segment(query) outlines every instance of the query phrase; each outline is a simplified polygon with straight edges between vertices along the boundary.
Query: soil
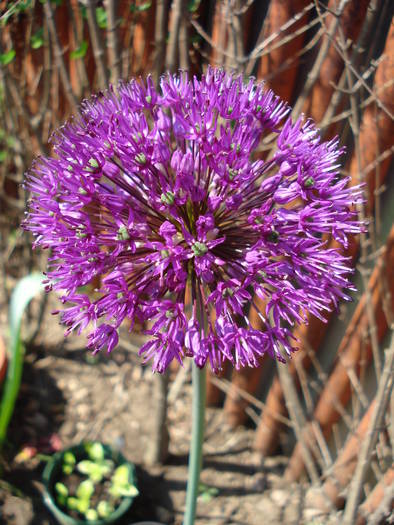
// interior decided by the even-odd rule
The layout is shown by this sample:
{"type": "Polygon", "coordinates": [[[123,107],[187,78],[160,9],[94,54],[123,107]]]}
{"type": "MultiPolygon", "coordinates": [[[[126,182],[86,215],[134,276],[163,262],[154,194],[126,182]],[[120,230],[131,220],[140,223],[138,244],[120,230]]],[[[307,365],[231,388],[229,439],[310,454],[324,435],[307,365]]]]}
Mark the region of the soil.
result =
{"type": "MultiPolygon", "coordinates": [[[[98,440],[119,448],[127,459],[136,464],[138,485],[140,492],[122,523],[126,525],[145,520],[155,520],[167,525],[181,525],[184,507],[190,432],[191,383],[188,377],[176,399],[169,406],[170,455],[165,464],[151,467],[144,463],[145,452],[154,432],[154,392],[156,379],[148,366],[142,366],[130,335],[126,333],[128,344],[120,345],[110,356],[103,354],[93,359],[84,347],[85,339],[76,335],[63,340],[63,329],[57,325],[57,319],[47,315],[34,346],[27,348],[22,383],[16,409],[8,433],[8,442],[4,451],[2,479],[0,483],[0,523],[6,525],[55,525],[55,521],[43,504],[41,475],[45,464],[45,455],[84,440],[98,440]]],[[[207,409],[203,468],[201,480],[205,487],[198,501],[196,525],[254,525],[339,523],[339,515],[335,513],[324,517],[315,509],[305,504],[306,485],[285,485],[282,475],[288,459],[279,456],[262,460],[252,449],[254,429],[244,427],[234,430],[227,425],[222,409],[207,409]]]]}

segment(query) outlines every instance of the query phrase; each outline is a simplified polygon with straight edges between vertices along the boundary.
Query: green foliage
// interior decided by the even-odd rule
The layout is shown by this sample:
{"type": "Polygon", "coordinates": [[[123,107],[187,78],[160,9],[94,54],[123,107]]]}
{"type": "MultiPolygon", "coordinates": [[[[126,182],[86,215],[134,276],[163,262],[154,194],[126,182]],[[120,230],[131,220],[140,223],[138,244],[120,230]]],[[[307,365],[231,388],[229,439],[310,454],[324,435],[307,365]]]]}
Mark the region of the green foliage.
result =
{"type": "Polygon", "coordinates": [[[114,511],[114,507],[110,502],[103,500],[98,503],[97,508],[98,516],[102,518],[106,518],[110,516],[114,511]]]}
{"type": "Polygon", "coordinates": [[[94,521],[100,518],[107,518],[113,514],[120,501],[125,497],[134,497],[138,494],[138,490],[131,482],[133,478],[132,467],[126,463],[115,467],[114,461],[106,456],[106,450],[100,442],[89,442],[84,445],[84,453],[75,455],[71,450],[63,453],[61,466],[63,473],[68,475],[65,470],[68,467],[77,472],[88,477],[81,480],[75,491],[69,492],[67,480],[55,484],[55,499],[57,504],[71,511],[81,514],[86,521],[94,521]],[[102,485],[107,490],[105,498],[97,502],[97,495],[101,494],[101,489],[97,490],[98,485],[102,485]],[[77,457],[82,458],[79,462],[77,457]]]}
{"type": "Polygon", "coordinates": [[[140,5],[131,4],[130,7],[130,11],[135,12],[142,12],[146,11],[151,7],[152,3],[151,1],[147,1],[149,2],[145,2],[140,5]]]}
{"type": "Polygon", "coordinates": [[[66,504],[69,510],[78,510],[78,508],[79,502],[77,498],[73,497],[69,497],[68,499],[67,497],[67,502],[66,504]]]}
{"type": "Polygon", "coordinates": [[[0,408],[0,447],[3,445],[6,435],[9,422],[13,413],[15,404],[20,387],[25,349],[21,339],[21,324],[23,315],[26,308],[30,302],[39,292],[43,290],[42,284],[43,276],[40,274],[32,274],[20,280],[12,293],[9,310],[9,326],[10,332],[9,363],[0,408]]]}
{"type": "Polygon", "coordinates": [[[126,463],[117,467],[114,473],[111,478],[111,483],[110,492],[115,498],[122,497],[134,497],[138,495],[138,489],[134,485],[129,482],[130,474],[130,468],[126,463]]]}
{"type": "Polygon", "coordinates": [[[88,443],[86,446],[86,450],[90,459],[94,461],[100,462],[104,460],[105,454],[104,448],[101,443],[97,442],[92,442],[94,443],[88,443]]]}
{"type": "MultiPolygon", "coordinates": [[[[62,4],[62,0],[50,0],[50,3],[56,6],[57,8],[57,6],[61,6],[62,4]]],[[[39,0],[41,4],[45,4],[47,0],[39,0]]]]}
{"type": "Polygon", "coordinates": [[[219,494],[219,490],[215,487],[211,487],[202,483],[199,483],[198,490],[201,500],[207,503],[209,502],[219,494]]]}
{"type": "Polygon", "coordinates": [[[73,472],[75,464],[76,464],[76,460],[75,455],[68,451],[64,454],[63,461],[62,470],[65,475],[69,475],[73,472]]]}
{"type": "Polygon", "coordinates": [[[107,27],[107,14],[104,8],[102,7],[97,7],[96,10],[96,19],[98,26],[102,29],[106,29],[107,27]]]}
{"type": "Polygon", "coordinates": [[[16,55],[16,53],[14,49],[10,49],[10,50],[4,53],[0,54],[0,64],[3,65],[7,65],[11,63],[14,59],[16,55]]]}
{"type": "Polygon", "coordinates": [[[192,13],[196,12],[198,9],[201,3],[201,0],[190,0],[188,3],[188,11],[192,13]]]}
{"type": "Polygon", "coordinates": [[[109,475],[113,467],[113,461],[105,459],[105,454],[103,446],[99,443],[95,442],[86,445],[86,449],[89,459],[78,462],[77,469],[80,473],[87,475],[92,482],[99,483],[104,477],[109,475]]]}
{"type": "Polygon", "coordinates": [[[98,519],[98,514],[96,510],[94,509],[88,509],[85,514],[85,517],[87,521],[94,521],[98,519]]]}
{"type": "Polygon", "coordinates": [[[67,487],[63,484],[59,482],[58,481],[55,485],[55,489],[57,496],[57,500],[60,505],[66,505],[68,495],[68,491],[67,487]]]}
{"type": "Polygon", "coordinates": [[[109,460],[105,460],[100,462],[96,462],[88,460],[81,460],[77,465],[77,469],[80,473],[89,476],[90,480],[96,483],[100,482],[103,478],[110,473],[111,469],[111,464],[109,460]]]}
{"type": "Polygon", "coordinates": [[[0,163],[5,162],[8,156],[9,152],[9,150],[14,148],[16,143],[15,138],[7,134],[5,130],[1,128],[0,129],[0,142],[3,142],[3,144],[0,144],[1,149],[0,150],[0,163]]]}
{"type": "Polygon", "coordinates": [[[67,497],[68,495],[68,490],[66,486],[62,483],[58,482],[55,485],[55,489],[58,495],[61,495],[67,497]]]}
{"type": "Polygon", "coordinates": [[[73,59],[83,58],[86,54],[88,47],[88,42],[87,40],[83,40],[78,48],[71,52],[70,54],[70,58],[73,59]]]}
{"type": "Polygon", "coordinates": [[[90,500],[90,499],[94,492],[94,486],[93,482],[89,479],[82,481],[78,487],[76,492],[76,496],[81,500],[90,500]]]}
{"type": "Polygon", "coordinates": [[[74,454],[72,452],[68,451],[64,454],[63,458],[63,462],[68,465],[73,466],[76,464],[76,458],[74,454]]]}
{"type": "Polygon", "coordinates": [[[1,25],[5,26],[10,18],[14,15],[19,15],[17,14],[23,13],[32,6],[32,0],[26,0],[17,2],[13,1],[8,3],[6,7],[6,11],[2,15],[1,21],[1,25]]]}
{"type": "Polygon", "coordinates": [[[44,44],[44,40],[43,35],[44,31],[43,28],[41,28],[35,32],[31,37],[31,46],[33,49],[37,49],[41,48],[44,44]]]}
{"type": "Polygon", "coordinates": [[[85,499],[80,499],[76,498],[77,500],[77,509],[81,514],[85,514],[89,509],[90,501],[85,499]]]}

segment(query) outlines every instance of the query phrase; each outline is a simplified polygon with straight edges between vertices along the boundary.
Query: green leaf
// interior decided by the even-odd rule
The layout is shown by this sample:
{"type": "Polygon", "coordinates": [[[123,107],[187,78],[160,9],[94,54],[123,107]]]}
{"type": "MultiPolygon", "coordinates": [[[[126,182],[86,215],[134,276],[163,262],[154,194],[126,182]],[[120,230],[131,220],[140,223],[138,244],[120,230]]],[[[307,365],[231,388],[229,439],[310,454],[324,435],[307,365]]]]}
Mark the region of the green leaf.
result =
{"type": "Polygon", "coordinates": [[[198,489],[199,495],[202,501],[206,503],[210,502],[211,500],[219,494],[219,490],[215,487],[211,487],[202,483],[199,483],[198,489]]]}
{"type": "Polygon", "coordinates": [[[7,151],[5,150],[0,150],[0,163],[4,162],[6,160],[7,156],[7,151]]]}
{"type": "Polygon", "coordinates": [[[66,506],[67,502],[67,498],[61,494],[58,494],[56,500],[58,505],[61,506],[66,506]]]}
{"type": "Polygon", "coordinates": [[[131,473],[129,465],[123,464],[116,468],[114,473],[111,479],[111,483],[110,492],[114,497],[134,497],[138,495],[138,489],[129,481],[131,473]]]}
{"type": "Polygon", "coordinates": [[[81,460],[77,465],[77,470],[83,474],[87,475],[95,483],[99,483],[102,479],[102,478],[110,473],[112,466],[112,462],[108,460],[104,460],[97,462],[92,461],[88,460],[81,460]]]}
{"type": "Polygon", "coordinates": [[[107,14],[104,8],[102,7],[97,7],[96,10],[96,18],[98,26],[102,29],[105,29],[107,26],[107,14]]]}
{"type": "Polygon", "coordinates": [[[66,486],[62,483],[61,482],[57,482],[55,485],[55,489],[58,495],[61,495],[67,497],[68,495],[68,490],[66,486]]]}
{"type": "Polygon", "coordinates": [[[76,458],[74,454],[72,452],[68,451],[64,453],[63,459],[64,463],[65,463],[72,466],[76,464],[76,458]]]}
{"type": "Polygon", "coordinates": [[[138,489],[133,485],[128,483],[129,484],[121,485],[111,485],[109,489],[109,493],[115,498],[126,497],[136,497],[139,493],[138,489]]]}
{"type": "Polygon", "coordinates": [[[32,0],[26,0],[24,1],[14,2],[13,4],[9,3],[8,2],[7,8],[9,9],[5,11],[2,15],[0,21],[1,19],[1,26],[5,26],[10,18],[15,14],[24,13],[30,6],[31,8],[32,0]]]}
{"type": "Polygon", "coordinates": [[[66,464],[62,466],[62,472],[66,475],[70,475],[73,471],[73,466],[69,465],[70,464],[66,464]]]}
{"type": "Polygon", "coordinates": [[[94,509],[88,509],[85,513],[85,517],[87,521],[96,521],[98,518],[98,514],[96,510],[94,509]]]}
{"type": "Polygon", "coordinates": [[[130,469],[128,465],[124,464],[117,467],[112,477],[112,483],[117,484],[125,484],[129,482],[130,469]]]}
{"type": "Polygon", "coordinates": [[[95,442],[88,445],[88,454],[91,460],[96,461],[102,461],[104,458],[104,449],[101,443],[97,442],[95,442]]]}
{"type": "Polygon", "coordinates": [[[94,470],[95,466],[95,465],[92,461],[88,460],[81,460],[77,465],[77,470],[81,473],[86,475],[90,475],[93,470],[94,470]]]}
{"type": "Polygon", "coordinates": [[[6,143],[9,148],[14,148],[16,144],[16,142],[15,138],[11,136],[7,136],[6,139],[6,143]]]}
{"type": "Polygon", "coordinates": [[[0,408],[0,448],[6,437],[7,430],[14,408],[20,385],[22,373],[24,354],[25,350],[21,338],[21,324],[23,315],[26,308],[30,302],[39,292],[43,291],[42,281],[43,279],[43,274],[31,274],[20,280],[12,293],[9,310],[10,346],[9,356],[10,360],[8,367],[0,408]]]}
{"type": "Polygon", "coordinates": [[[83,58],[86,54],[88,47],[88,42],[87,40],[83,40],[78,48],[70,53],[70,58],[73,59],[83,58]]]}
{"type": "Polygon", "coordinates": [[[77,509],[81,514],[85,514],[88,510],[89,508],[89,504],[90,504],[88,500],[82,500],[78,499],[77,502],[77,509]]]}
{"type": "Polygon", "coordinates": [[[67,505],[68,509],[72,510],[76,510],[78,509],[78,505],[79,501],[77,498],[73,497],[69,497],[68,499],[67,497],[67,505]]]}
{"type": "Polygon", "coordinates": [[[103,500],[98,503],[97,508],[98,516],[102,518],[108,518],[114,511],[114,507],[107,501],[103,500]]]}
{"type": "MultiPolygon", "coordinates": [[[[56,6],[61,6],[62,4],[62,0],[50,0],[50,3],[56,6]]],[[[47,0],[39,0],[41,4],[45,4],[47,0]]]]}
{"type": "Polygon", "coordinates": [[[130,6],[130,11],[135,12],[142,12],[146,11],[151,7],[152,3],[151,1],[147,1],[149,2],[145,2],[140,5],[137,6],[133,4],[131,5],[130,6]]]}
{"type": "Polygon", "coordinates": [[[87,480],[82,481],[79,485],[76,491],[76,495],[79,499],[84,500],[90,500],[91,497],[94,492],[94,486],[91,480],[87,478],[87,480]]]}
{"type": "Polygon", "coordinates": [[[43,28],[40,28],[39,30],[34,33],[31,37],[31,47],[34,49],[38,49],[43,46],[44,42],[43,33],[44,32],[43,28]]]}
{"type": "Polygon", "coordinates": [[[139,493],[138,489],[133,485],[132,484],[128,484],[126,485],[118,486],[114,486],[113,489],[117,492],[118,496],[125,497],[136,497],[139,493]]]}
{"type": "Polygon", "coordinates": [[[196,12],[198,9],[201,3],[201,0],[190,0],[188,3],[188,11],[192,13],[196,12]]]}
{"type": "Polygon", "coordinates": [[[14,59],[16,55],[16,53],[14,49],[10,49],[8,52],[1,54],[0,55],[0,64],[3,65],[7,65],[11,63],[14,59]]]}

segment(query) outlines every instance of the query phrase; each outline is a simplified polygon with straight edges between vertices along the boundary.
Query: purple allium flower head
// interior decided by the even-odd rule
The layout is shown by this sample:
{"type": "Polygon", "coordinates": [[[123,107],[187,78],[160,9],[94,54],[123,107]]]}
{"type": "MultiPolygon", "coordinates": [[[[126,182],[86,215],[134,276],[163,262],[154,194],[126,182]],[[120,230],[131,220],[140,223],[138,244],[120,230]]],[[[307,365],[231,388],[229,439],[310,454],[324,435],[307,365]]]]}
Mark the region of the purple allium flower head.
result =
{"type": "Polygon", "coordinates": [[[346,296],[343,290],[350,288],[348,262],[338,249],[326,247],[329,235],[346,247],[348,235],[362,231],[353,207],[362,199],[360,187],[347,188],[348,179],[339,176],[339,141],[322,142],[312,122],[287,118],[289,107],[261,85],[212,68],[200,79],[189,79],[186,73],[164,76],[157,91],[150,79],[121,84],[82,103],[80,116],[69,121],[53,135],[54,157],[37,159],[27,176],[26,186],[33,195],[24,226],[36,236],[35,244],[51,250],[47,286],[60,291],[67,306],[61,315],[68,332],[90,328],[88,347],[98,351],[105,347],[110,351],[118,344],[118,330],[123,320],[150,322],[150,339],[141,349],[142,356],[153,361],[153,369],[162,373],[174,358],[181,362],[189,356],[202,368],[208,360],[214,372],[220,370],[225,359],[237,366],[256,366],[264,352],[281,360],[294,349],[290,328],[306,321],[307,311],[320,318],[346,296]],[[253,152],[266,134],[276,139],[275,154],[268,160],[253,160],[253,152]],[[261,332],[251,327],[244,310],[247,304],[257,310],[263,324],[261,332]],[[81,288],[100,276],[102,286],[91,298],[81,288]],[[253,299],[254,293],[264,301],[262,310],[253,299]],[[190,297],[191,307],[186,308],[186,297],[190,297]]]}

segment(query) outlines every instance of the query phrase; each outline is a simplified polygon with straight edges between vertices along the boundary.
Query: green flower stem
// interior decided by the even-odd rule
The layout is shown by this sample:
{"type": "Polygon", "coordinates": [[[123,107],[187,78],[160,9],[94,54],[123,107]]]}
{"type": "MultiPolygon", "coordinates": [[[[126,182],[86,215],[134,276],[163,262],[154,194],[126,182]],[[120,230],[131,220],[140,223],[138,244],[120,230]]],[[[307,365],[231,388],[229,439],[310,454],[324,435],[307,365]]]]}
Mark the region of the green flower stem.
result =
{"type": "Polygon", "coordinates": [[[193,398],[192,403],[192,429],[191,444],[189,456],[188,481],[187,487],[185,515],[183,525],[194,525],[195,516],[200,474],[202,463],[202,449],[204,433],[205,400],[206,394],[206,377],[205,368],[199,369],[193,361],[192,370],[193,398]]]}

